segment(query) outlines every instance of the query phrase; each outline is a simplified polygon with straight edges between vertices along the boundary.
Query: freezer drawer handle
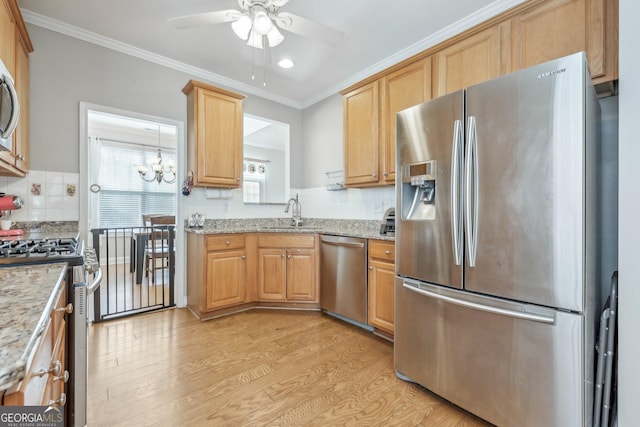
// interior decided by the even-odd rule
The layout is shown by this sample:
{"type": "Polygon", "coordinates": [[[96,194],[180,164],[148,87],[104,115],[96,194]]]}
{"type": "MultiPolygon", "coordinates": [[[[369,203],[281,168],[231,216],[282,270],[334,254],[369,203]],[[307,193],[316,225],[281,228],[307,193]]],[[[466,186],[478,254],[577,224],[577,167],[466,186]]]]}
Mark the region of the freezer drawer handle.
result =
{"type": "Polygon", "coordinates": [[[550,324],[555,324],[555,318],[547,316],[510,310],[501,308],[484,305],[447,296],[417,288],[413,285],[403,281],[403,287],[419,294],[446,302],[477,310],[505,316],[526,320],[550,324]]]}

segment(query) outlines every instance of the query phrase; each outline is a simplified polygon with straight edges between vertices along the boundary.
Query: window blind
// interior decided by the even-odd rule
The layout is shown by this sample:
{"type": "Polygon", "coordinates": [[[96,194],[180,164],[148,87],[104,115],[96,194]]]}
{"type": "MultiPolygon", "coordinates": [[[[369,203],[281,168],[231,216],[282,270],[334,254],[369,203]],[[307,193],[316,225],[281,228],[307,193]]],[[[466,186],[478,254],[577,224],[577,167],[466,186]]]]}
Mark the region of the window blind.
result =
{"type": "MultiPolygon", "coordinates": [[[[132,143],[114,142],[96,139],[99,149],[94,151],[99,155],[97,162],[99,169],[98,178],[101,188],[99,195],[98,222],[100,228],[106,228],[142,226],[142,214],[163,214],[176,215],[176,183],[170,184],[163,182],[146,182],[141,179],[134,165],[141,164],[147,164],[147,158],[157,157],[157,147],[144,146],[132,143]]],[[[175,150],[163,149],[162,154],[163,163],[170,159],[175,162],[175,150]]]]}

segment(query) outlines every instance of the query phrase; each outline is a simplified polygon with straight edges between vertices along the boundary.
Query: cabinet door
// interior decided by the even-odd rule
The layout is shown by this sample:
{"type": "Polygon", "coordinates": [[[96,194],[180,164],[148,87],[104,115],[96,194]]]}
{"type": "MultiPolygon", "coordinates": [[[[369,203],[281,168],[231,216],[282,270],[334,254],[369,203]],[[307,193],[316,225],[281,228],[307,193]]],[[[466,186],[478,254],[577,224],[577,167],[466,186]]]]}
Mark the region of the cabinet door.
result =
{"type": "Polygon", "coordinates": [[[220,252],[212,252],[207,254],[206,310],[209,310],[237,304],[244,303],[245,299],[245,290],[244,285],[245,279],[245,255],[244,251],[222,251],[220,252]]]}
{"type": "Polygon", "coordinates": [[[3,62],[11,74],[13,75],[15,71],[14,61],[15,53],[15,22],[9,9],[8,3],[5,1],[0,3],[0,58],[3,62]]]}
{"type": "Polygon", "coordinates": [[[395,273],[393,264],[371,261],[370,260],[369,265],[368,296],[368,320],[369,324],[392,334],[394,331],[394,283],[395,273]]]}
{"type": "Polygon", "coordinates": [[[466,38],[434,54],[435,64],[435,88],[436,96],[440,96],[499,76],[509,71],[510,67],[508,37],[510,36],[509,23],[503,23],[489,28],[481,32],[466,38]]]}
{"type": "Polygon", "coordinates": [[[259,249],[259,265],[258,294],[259,300],[284,300],[286,296],[286,251],[282,249],[259,249]]]}
{"type": "Polygon", "coordinates": [[[374,81],[344,95],[343,100],[344,128],[344,149],[345,185],[374,184],[378,182],[378,140],[379,88],[379,81],[374,81]]]}
{"type": "Polygon", "coordinates": [[[200,88],[195,88],[198,110],[196,114],[196,148],[195,152],[196,172],[196,185],[217,187],[236,188],[241,186],[242,170],[243,135],[242,122],[242,105],[241,101],[232,97],[200,88]]]}
{"type": "Polygon", "coordinates": [[[316,254],[315,250],[303,249],[294,249],[287,251],[287,283],[286,296],[288,300],[309,301],[316,301],[316,254]]]}
{"type": "Polygon", "coordinates": [[[395,183],[396,139],[396,113],[402,110],[421,103],[431,98],[431,58],[429,57],[389,74],[383,78],[383,103],[381,115],[382,131],[382,173],[384,181],[391,184],[395,183]]]}
{"type": "Polygon", "coordinates": [[[15,159],[15,167],[26,173],[29,167],[29,93],[30,89],[29,84],[29,59],[28,52],[21,43],[17,43],[16,50],[16,73],[15,71],[16,88],[20,102],[20,119],[15,133],[13,137],[13,155],[15,159]]]}
{"type": "Polygon", "coordinates": [[[517,70],[582,51],[586,51],[590,69],[593,78],[603,76],[606,71],[606,61],[605,12],[606,0],[553,0],[544,2],[530,10],[512,19],[513,36],[512,41],[513,69],[517,70]]]}

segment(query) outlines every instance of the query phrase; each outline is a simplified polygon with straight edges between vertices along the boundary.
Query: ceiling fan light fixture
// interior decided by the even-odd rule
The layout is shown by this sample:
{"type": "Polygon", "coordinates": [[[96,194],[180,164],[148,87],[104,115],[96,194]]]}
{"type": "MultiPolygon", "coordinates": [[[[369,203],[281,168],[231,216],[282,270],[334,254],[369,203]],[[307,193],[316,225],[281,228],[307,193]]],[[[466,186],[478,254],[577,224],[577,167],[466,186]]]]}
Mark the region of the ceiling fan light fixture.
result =
{"type": "Polygon", "coordinates": [[[277,28],[276,26],[272,26],[272,28],[267,34],[268,42],[270,47],[274,47],[280,44],[284,39],[284,37],[277,28]]]}
{"type": "Polygon", "coordinates": [[[271,31],[274,26],[272,21],[267,12],[263,7],[259,6],[255,6],[252,8],[253,20],[253,30],[261,35],[266,35],[271,31]]]}
{"type": "Polygon", "coordinates": [[[262,39],[262,35],[258,34],[254,29],[252,29],[249,34],[248,40],[247,41],[247,45],[251,46],[251,47],[259,49],[263,49],[262,39]]]}
{"type": "Polygon", "coordinates": [[[243,40],[247,40],[252,27],[252,22],[247,14],[242,14],[240,18],[232,23],[232,28],[234,32],[237,36],[243,40]]]}

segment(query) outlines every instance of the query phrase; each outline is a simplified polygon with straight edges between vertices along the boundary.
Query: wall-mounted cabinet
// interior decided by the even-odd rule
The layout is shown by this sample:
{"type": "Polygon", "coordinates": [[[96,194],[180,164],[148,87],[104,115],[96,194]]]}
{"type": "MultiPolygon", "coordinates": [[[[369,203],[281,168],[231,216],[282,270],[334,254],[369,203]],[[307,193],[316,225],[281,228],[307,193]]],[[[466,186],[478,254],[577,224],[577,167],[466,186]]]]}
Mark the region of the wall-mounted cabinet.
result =
{"type": "Polygon", "coordinates": [[[433,97],[439,96],[533,65],[581,51],[586,51],[593,81],[600,93],[610,93],[614,87],[611,83],[618,78],[617,53],[618,27],[617,23],[618,0],[530,0],[400,63],[366,79],[340,92],[343,98],[345,185],[349,187],[366,187],[393,184],[395,175],[395,113],[433,97]]]}
{"type": "Polygon", "coordinates": [[[512,31],[511,46],[514,71],[580,51],[586,51],[591,74],[595,84],[611,81],[617,79],[617,0],[551,0],[534,5],[511,19],[512,31]]]}
{"type": "Polygon", "coordinates": [[[343,101],[344,123],[344,148],[345,186],[368,186],[377,185],[379,181],[379,166],[378,162],[379,152],[379,107],[380,103],[379,96],[379,81],[375,81],[344,94],[343,101]]]}
{"type": "Polygon", "coordinates": [[[29,72],[29,53],[34,51],[16,0],[6,0],[0,3],[0,58],[14,78],[20,104],[20,118],[16,129],[13,135],[12,151],[0,151],[0,175],[25,177],[29,166],[29,99],[30,95],[29,72]]]}
{"type": "Polygon", "coordinates": [[[243,125],[242,100],[246,97],[213,86],[193,81],[188,82],[183,91],[187,97],[187,159],[188,169],[194,173],[194,186],[226,188],[239,188],[242,184],[243,136],[243,125]]]}
{"type": "Polygon", "coordinates": [[[395,121],[397,112],[431,98],[431,58],[426,58],[407,66],[395,69],[386,75],[356,88],[343,90],[345,185],[352,187],[365,187],[385,185],[393,185],[395,181],[395,121]]]}
{"type": "Polygon", "coordinates": [[[466,37],[434,54],[434,85],[436,96],[441,96],[481,82],[495,78],[509,71],[509,23],[501,23],[476,34],[466,37]]]}

